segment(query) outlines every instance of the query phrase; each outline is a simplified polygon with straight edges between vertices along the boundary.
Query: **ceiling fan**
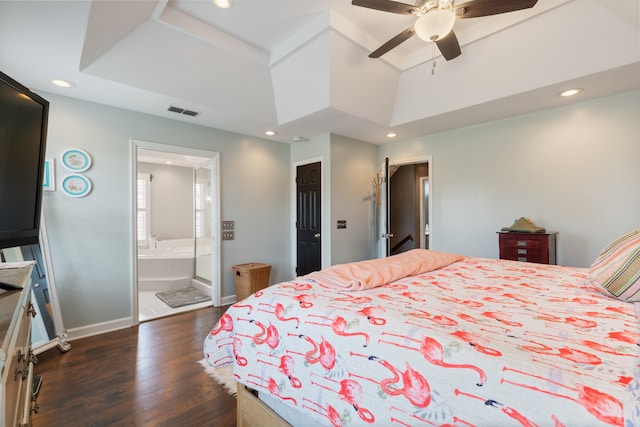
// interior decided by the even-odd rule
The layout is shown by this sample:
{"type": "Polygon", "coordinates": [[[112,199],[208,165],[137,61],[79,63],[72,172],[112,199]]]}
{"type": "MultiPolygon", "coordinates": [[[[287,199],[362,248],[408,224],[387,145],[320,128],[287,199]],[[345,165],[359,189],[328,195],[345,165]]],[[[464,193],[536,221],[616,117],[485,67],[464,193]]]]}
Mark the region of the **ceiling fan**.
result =
{"type": "Polygon", "coordinates": [[[454,0],[417,0],[415,5],[388,0],[352,0],[352,5],[388,12],[419,17],[414,24],[391,39],[369,55],[370,58],[377,58],[381,56],[416,34],[421,39],[435,43],[443,56],[447,61],[455,58],[461,54],[460,46],[453,28],[456,19],[462,19],[480,17],[501,14],[534,7],[538,0],[472,0],[459,5],[454,5],[454,0]]]}

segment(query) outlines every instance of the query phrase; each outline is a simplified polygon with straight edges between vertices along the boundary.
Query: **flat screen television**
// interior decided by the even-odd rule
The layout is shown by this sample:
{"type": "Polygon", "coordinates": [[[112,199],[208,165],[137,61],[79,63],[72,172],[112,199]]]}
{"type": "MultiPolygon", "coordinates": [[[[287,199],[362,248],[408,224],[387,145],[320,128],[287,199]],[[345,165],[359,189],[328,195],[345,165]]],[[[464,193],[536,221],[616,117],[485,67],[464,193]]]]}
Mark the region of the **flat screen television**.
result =
{"type": "Polygon", "coordinates": [[[49,102],[0,71],[0,249],[38,243],[41,215],[44,168],[49,102]]]}

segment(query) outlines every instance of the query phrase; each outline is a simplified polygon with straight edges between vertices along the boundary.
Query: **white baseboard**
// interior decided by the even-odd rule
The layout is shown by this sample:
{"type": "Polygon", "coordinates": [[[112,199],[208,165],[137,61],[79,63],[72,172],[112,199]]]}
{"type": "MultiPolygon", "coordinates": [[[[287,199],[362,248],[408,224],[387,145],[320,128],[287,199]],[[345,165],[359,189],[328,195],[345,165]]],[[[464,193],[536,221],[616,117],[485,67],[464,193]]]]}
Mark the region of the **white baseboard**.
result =
{"type": "Polygon", "coordinates": [[[132,317],[127,317],[125,318],[117,319],[110,321],[67,330],[68,340],[71,341],[78,339],[101,334],[131,327],[133,324],[132,317]]]}
{"type": "Polygon", "coordinates": [[[234,295],[229,295],[231,296],[222,297],[221,300],[221,305],[224,306],[234,304],[236,301],[236,296],[234,295]]]}
{"type": "MultiPolygon", "coordinates": [[[[67,330],[68,341],[72,341],[78,339],[93,336],[131,327],[133,324],[132,317],[127,317],[110,321],[109,321],[67,330]]],[[[236,295],[232,295],[221,298],[221,304],[222,306],[230,305],[236,302],[236,295]]]]}

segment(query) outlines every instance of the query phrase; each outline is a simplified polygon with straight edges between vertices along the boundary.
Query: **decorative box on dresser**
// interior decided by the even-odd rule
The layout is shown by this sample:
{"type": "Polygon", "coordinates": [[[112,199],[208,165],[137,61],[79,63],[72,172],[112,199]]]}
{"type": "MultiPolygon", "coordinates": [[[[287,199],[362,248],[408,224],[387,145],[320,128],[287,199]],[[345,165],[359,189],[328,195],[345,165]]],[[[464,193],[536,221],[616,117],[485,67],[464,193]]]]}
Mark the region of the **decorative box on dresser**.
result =
{"type": "Polygon", "coordinates": [[[39,378],[35,382],[33,370],[36,359],[31,350],[31,319],[35,312],[31,302],[31,272],[34,262],[0,263],[0,336],[1,345],[0,354],[0,427],[30,426],[32,403],[39,387],[39,378]],[[16,290],[5,284],[16,285],[16,290]]]}
{"type": "Polygon", "coordinates": [[[498,232],[499,238],[499,247],[500,259],[539,263],[544,264],[556,264],[556,240],[557,232],[534,233],[522,232],[498,232]]]}

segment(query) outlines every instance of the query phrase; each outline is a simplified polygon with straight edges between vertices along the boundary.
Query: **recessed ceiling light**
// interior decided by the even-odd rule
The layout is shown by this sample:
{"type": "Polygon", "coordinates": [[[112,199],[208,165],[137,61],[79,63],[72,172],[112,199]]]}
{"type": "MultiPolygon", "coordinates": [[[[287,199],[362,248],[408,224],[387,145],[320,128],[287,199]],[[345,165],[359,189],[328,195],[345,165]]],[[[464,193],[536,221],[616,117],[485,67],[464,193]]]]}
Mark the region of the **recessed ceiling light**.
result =
{"type": "Polygon", "coordinates": [[[58,79],[52,79],[51,82],[53,84],[60,87],[67,88],[75,87],[76,85],[72,82],[64,80],[58,79]]]}
{"type": "Polygon", "coordinates": [[[568,97],[573,96],[583,91],[583,89],[579,88],[575,88],[577,89],[570,89],[559,93],[558,95],[562,97],[568,97]]]}
{"type": "Polygon", "coordinates": [[[226,9],[230,7],[231,5],[231,4],[230,0],[213,0],[214,5],[215,5],[220,8],[226,9]]]}
{"type": "Polygon", "coordinates": [[[268,130],[263,133],[268,136],[272,136],[276,135],[276,132],[272,130],[268,130]]]}
{"type": "Polygon", "coordinates": [[[168,160],[164,162],[166,163],[164,164],[169,164],[167,165],[174,163],[172,161],[168,160]]]}
{"type": "Polygon", "coordinates": [[[397,134],[392,132],[391,133],[387,133],[386,136],[389,138],[393,138],[397,136],[397,134]]]}

